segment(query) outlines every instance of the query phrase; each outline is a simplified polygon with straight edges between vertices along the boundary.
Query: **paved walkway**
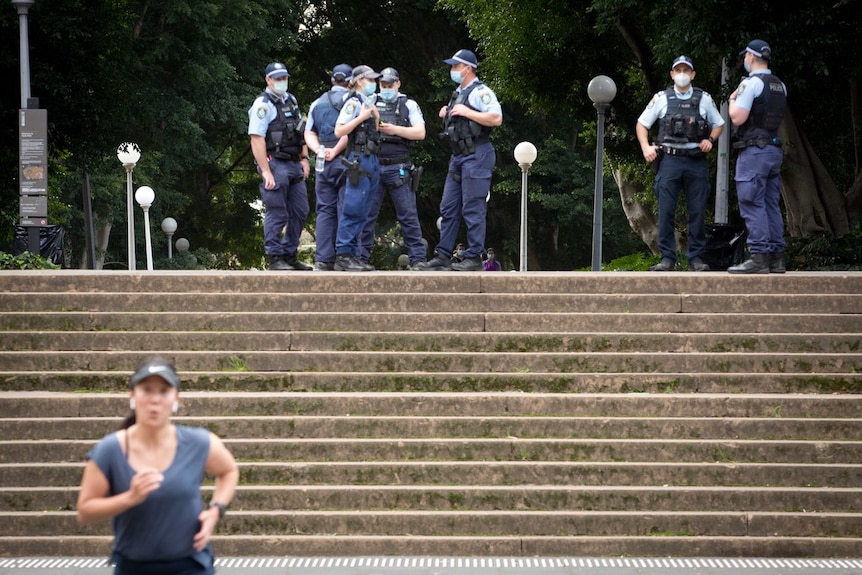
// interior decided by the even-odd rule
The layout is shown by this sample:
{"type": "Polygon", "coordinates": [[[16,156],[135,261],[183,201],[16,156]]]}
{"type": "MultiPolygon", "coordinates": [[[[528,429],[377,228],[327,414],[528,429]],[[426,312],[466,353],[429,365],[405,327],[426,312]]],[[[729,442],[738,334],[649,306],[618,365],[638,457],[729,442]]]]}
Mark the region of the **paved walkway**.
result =
{"type": "MultiPolygon", "coordinates": [[[[862,559],[789,559],[745,558],[608,558],[428,557],[277,557],[263,558],[241,557],[231,558],[221,557],[216,560],[216,574],[221,575],[253,574],[258,575],[518,575],[526,573],[533,575],[818,575],[859,575],[862,571],[862,559]]],[[[103,558],[0,558],[0,575],[110,575],[112,571],[103,558]]]]}

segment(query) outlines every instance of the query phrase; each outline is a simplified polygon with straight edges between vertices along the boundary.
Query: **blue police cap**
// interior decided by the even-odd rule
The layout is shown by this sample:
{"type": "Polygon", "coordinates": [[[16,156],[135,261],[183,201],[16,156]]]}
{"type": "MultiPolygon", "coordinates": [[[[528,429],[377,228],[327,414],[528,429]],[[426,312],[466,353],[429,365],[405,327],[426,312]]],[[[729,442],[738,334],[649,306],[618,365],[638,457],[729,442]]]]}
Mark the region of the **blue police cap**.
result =
{"type": "Polygon", "coordinates": [[[678,65],[683,64],[689,66],[694,72],[694,65],[692,59],[685,55],[681,55],[674,60],[672,64],[671,69],[672,70],[678,65]]]}
{"type": "Polygon", "coordinates": [[[266,77],[276,79],[274,78],[288,77],[289,74],[284,64],[278,62],[274,62],[269,64],[266,68],[266,77]]]}
{"type": "Polygon", "coordinates": [[[476,56],[471,50],[461,49],[456,52],[451,58],[444,60],[444,63],[451,65],[460,64],[466,64],[474,68],[478,68],[478,64],[476,56]]]}
{"type": "Polygon", "coordinates": [[[746,53],[750,53],[763,60],[768,61],[771,57],[771,49],[768,43],[759,39],[750,41],[747,47],[739,52],[739,56],[742,56],[746,53]]]}

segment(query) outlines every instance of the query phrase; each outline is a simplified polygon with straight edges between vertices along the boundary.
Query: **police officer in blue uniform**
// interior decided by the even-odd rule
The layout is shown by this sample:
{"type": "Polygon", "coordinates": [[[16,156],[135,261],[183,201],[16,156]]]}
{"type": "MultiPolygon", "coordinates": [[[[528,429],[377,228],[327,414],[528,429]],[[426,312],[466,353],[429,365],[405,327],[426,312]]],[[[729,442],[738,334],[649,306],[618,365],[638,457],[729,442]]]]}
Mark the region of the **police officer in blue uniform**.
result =
{"type": "Polygon", "coordinates": [[[352,67],[346,64],[339,64],[333,68],[331,79],[332,88],[313,102],[309,110],[305,134],[305,140],[309,150],[319,155],[322,147],[324,155],[324,171],[316,171],[315,178],[316,213],[315,238],[316,242],[315,261],[315,271],[332,271],[334,267],[336,233],[341,210],[341,196],[346,168],[339,156],[346,149],[348,138],[335,136],[334,128],[338,117],[349,92],[348,87],[352,72],[352,67]]]}
{"type": "Polygon", "coordinates": [[[377,85],[375,81],[381,75],[366,65],[359,65],[352,70],[351,91],[338,117],[334,131],[337,137],[349,136],[345,157],[341,160],[347,167],[342,209],[337,230],[334,269],[338,271],[374,271],[373,266],[361,260],[360,237],[367,221],[371,200],[379,184],[379,164],[377,155],[379,147],[379,114],[375,102],[377,85]]]}
{"type": "Polygon", "coordinates": [[[735,180],[740,212],[746,224],[750,259],[737,266],[728,267],[728,272],[738,274],[784,273],[784,226],[780,208],[781,182],[780,170],[783,159],[782,143],[777,134],[786,109],[787,89],[783,82],[769,71],[771,48],[764,40],[752,40],[740,53],[749,76],[743,79],[736,90],[729,97],[729,115],[734,126],[738,127],[735,134],[733,148],[739,150],[736,166],[735,180]]]}
{"type": "Polygon", "coordinates": [[[454,270],[459,271],[478,271],[483,269],[482,254],[485,248],[487,201],[490,191],[492,173],[496,158],[490,135],[491,129],[502,124],[503,119],[501,107],[494,92],[477,78],[476,71],[478,65],[476,57],[472,51],[461,49],[444,62],[450,66],[450,77],[458,86],[448,104],[438,112],[444,127],[443,135],[451,147],[452,151],[440,206],[441,220],[441,236],[432,259],[415,267],[419,270],[428,271],[454,270]],[[452,262],[452,256],[462,217],[467,229],[467,245],[463,260],[452,262]]]}
{"type": "Polygon", "coordinates": [[[312,267],[296,260],[300,236],[309,211],[306,182],[310,170],[306,145],[303,138],[304,121],[295,97],[287,91],[289,73],[283,63],[271,63],[265,68],[266,89],[254,102],[248,112],[249,119],[248,130],[251,148],[262,180],[260,187],[261,198],[266,209],[264,219],[264,249],[269,258],[269,270],[288,270],[309,271],[312,267]]]}
{"type": "Polygon", "coordinates": [[[426,250],[419,222],[414,182],[418,175],[410,157],[410,150],[415,141],[424,139],[426,134],[424,117],[416,102],[400,92],[401,82],[397,70],[388,66],[381,71],[380,88],[376,104],[380,119],[378,128],[380,148],[378,154],[380,166],[380,182],[372,198],[367,221],[361,239],[361,260],[368,261],[374,241],[375,226],[382,203],[387,191],[392,199],[397,220],[400,224],[411,267],[426,261],[426,250]]]}
{"type": "Polygon", "coordinates": [[[711,188],[709,178],[707,155],[712,149],[723,130],[724,122],[709,93],[690,85],[696,74],[692,59],[683,55],[673,61],[670,74],[674,84],[654,96],[638,119],[636,133],[646,162],[660,162],[656,173],[654,190],[658,200],[659,237],[658,246],[662,257],[661,262],[651,267],[650,271],[673,271],[676,267],[675,215],[680,188],[684,190],[687,204],[688,218],[687,258],[689,271],[708,271],[710,267],[701,260],[706,244],[705,211],[711,188]],[[649,129],[659,120],[658,146],[649,142],[649,129]]]}

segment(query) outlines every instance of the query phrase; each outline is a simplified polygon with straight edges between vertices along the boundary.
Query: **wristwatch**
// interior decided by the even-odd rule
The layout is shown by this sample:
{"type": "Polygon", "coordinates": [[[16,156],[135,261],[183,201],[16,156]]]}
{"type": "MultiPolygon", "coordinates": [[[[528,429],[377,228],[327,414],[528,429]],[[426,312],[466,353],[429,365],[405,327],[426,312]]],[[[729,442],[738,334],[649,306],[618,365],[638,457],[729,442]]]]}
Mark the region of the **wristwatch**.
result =
{"type": "Polygon", "coordinates": [[[711,144],[715,145],[716,141],[715,137],[709,136],[708,140],[712,143],[711,144]]]}
{"type": "Polygon", "coordinates": [[[227,505],[223,503],[215,502],[211,502],[210,504],[210,508],[215,507],[217,507],[219,512],[219,519],[223,518],[225,514],[227,509],[227,505]]]}

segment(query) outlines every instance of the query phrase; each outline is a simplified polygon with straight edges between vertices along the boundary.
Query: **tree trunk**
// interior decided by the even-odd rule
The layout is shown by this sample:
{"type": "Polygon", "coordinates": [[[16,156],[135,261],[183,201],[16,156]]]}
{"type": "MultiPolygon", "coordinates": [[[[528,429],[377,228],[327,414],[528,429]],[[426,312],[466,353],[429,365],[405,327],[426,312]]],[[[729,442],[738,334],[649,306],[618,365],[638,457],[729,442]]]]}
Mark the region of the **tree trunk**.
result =
{"type": "MultiPolygon", "coordinates": [[[[95,246],[96,260],[93,270],[99,270],[103,269],[105,256],[109,241],[110,232],[112,228],[112,224],[110,222],[95,230],[95,246]]],[[[81,257],[81,269],[89,269],[89,254],[86,247],[81,257]]]]}
{"type": "Polygon", "coordinates": [[[653,254],[659,254],[658,243],[658,231],[657,216],[649,209],[635,201],[635,195],[643,190],[643,185],[623,180],[620,170],[613,170],[613,177],[619,189],[623,209],[631,228],[644,242],[653,254]]]}
{"type": "Polygon", "coordinates": [[[849,224],[845,199],[839,191],[804,134],[800,132],[792,113],[788,109],[779,131],[780,138],[784,141],[784,160],[782,168],[782,191],[785,203],[787,217],[786,228],[788,234],[793,237],[803,237],[822,234],[827,232],[836,237],[841,237],[849,231],[849,224]]]}

